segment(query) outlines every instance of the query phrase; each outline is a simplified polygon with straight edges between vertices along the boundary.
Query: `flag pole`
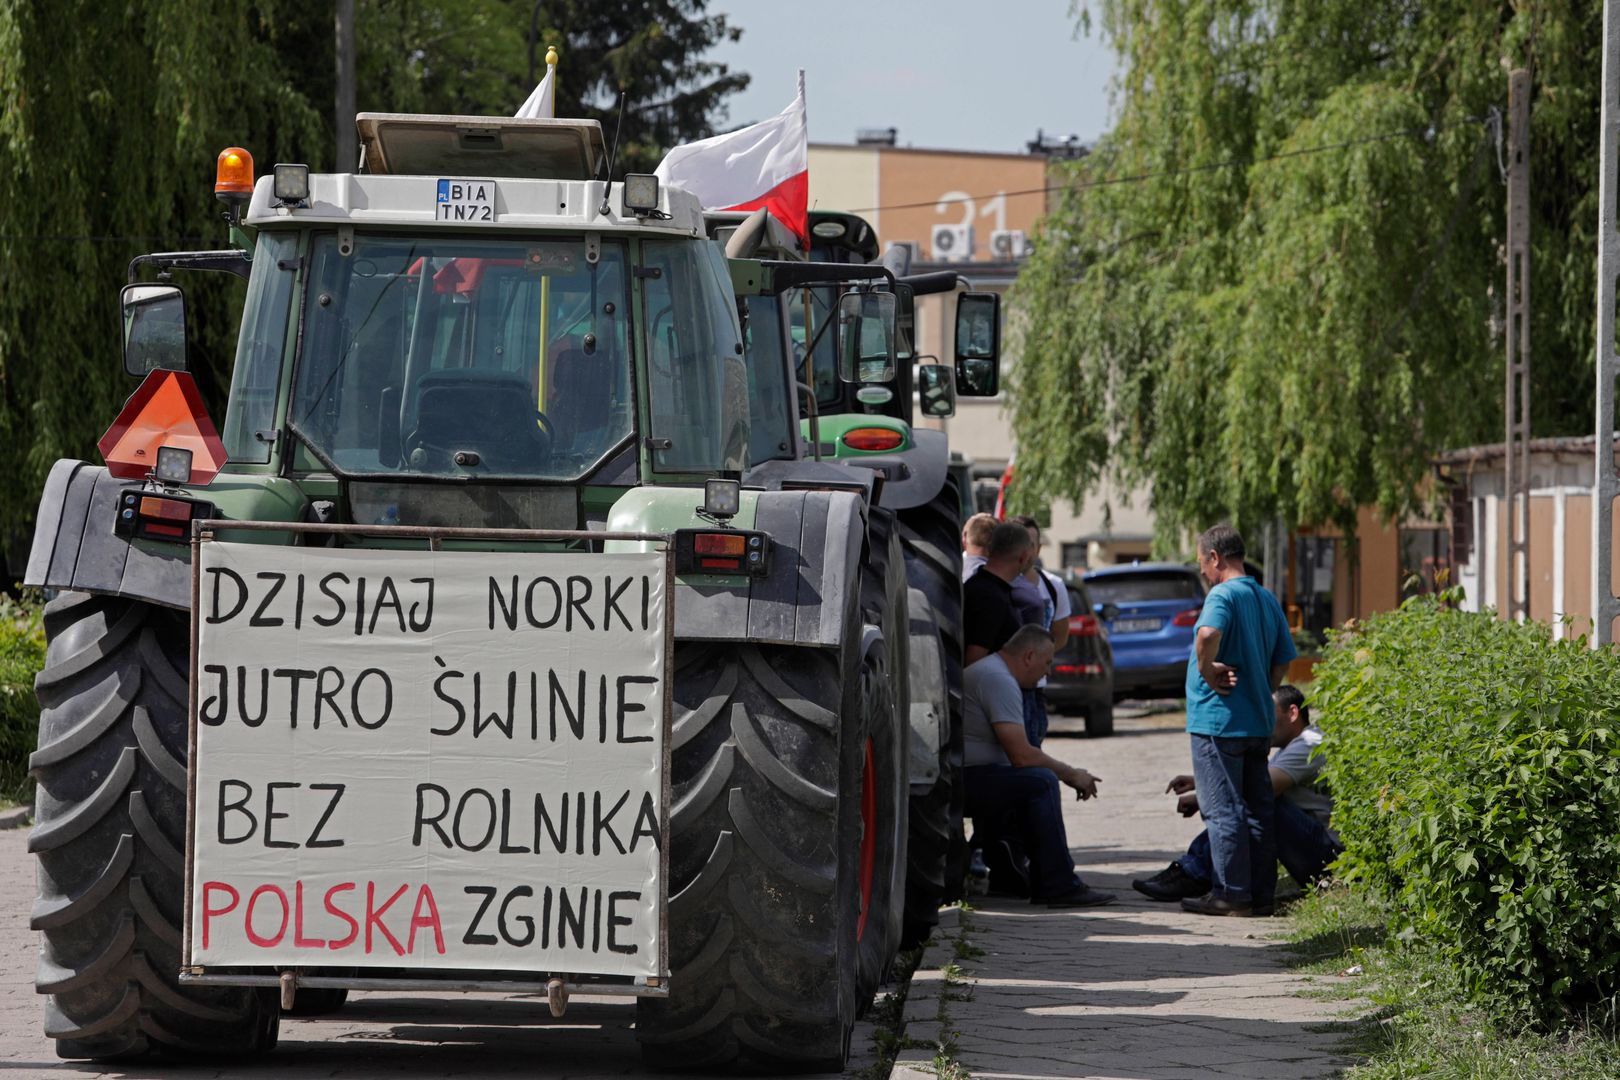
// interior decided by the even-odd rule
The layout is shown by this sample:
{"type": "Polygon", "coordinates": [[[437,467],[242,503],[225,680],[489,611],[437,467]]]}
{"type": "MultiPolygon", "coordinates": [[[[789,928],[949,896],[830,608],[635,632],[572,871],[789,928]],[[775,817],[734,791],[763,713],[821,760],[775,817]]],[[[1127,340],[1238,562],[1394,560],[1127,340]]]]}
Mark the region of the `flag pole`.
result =
{"type": "Polygon", "coordinates": [[[551,118],[556,119],[557,82],[556,69],[558,61],[558,52],[555,45],[548,45],[547,53],[545,59],[548,71],[548,75],[551,79],[551,118]]]}

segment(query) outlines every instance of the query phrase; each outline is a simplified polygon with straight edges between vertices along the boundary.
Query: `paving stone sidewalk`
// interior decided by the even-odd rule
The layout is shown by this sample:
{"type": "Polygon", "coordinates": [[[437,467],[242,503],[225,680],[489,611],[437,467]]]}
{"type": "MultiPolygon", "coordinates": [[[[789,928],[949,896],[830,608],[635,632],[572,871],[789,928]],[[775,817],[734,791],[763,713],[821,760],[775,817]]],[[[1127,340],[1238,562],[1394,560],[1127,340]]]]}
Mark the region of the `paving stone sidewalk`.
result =
{"type": "MultiPolygon", "coordinates": [[[[961,931],[948,922],[914,978],[907,1038],[953,1042],[955,1059],[979,1080],[1038,1078],[1144,1080],[1219,1077],[1307,1079],[1333,1076],[1350,1062],[1336,1051],[1343,1035],[1321,1030],[1352,1007],[1300,995],[1330,980],[1293,971],[1278,940],[1282,920],[1219,919],[1185,914],[1176,905],[1152,903],[1130,889],[1130,879],[1161,871],[1198,831],[1199,825],[1174,814],[1174,798],[1162,793],[1171,775],[1191,770],[1179,713],[1120,719],[1117,737],[1094,741],[1054,734],[1045,746],[1051,754],[1089,769],[1103,778],[1101,800],[1066,804],[1066,824],[1081,874],[1089,884],[1117,893],[1112,907],[1067,913],[1003,900],[982,900],[964,917],[961,931]],[[942,967],[956,958],[966,981],[947,979],[942,967]],[[948,1023],[929,1022],[941,992],[948,1023]]],[[[895,1080],[934,1075],[931,1049],[904,1051],[893,1074],[895,1080]]]]}

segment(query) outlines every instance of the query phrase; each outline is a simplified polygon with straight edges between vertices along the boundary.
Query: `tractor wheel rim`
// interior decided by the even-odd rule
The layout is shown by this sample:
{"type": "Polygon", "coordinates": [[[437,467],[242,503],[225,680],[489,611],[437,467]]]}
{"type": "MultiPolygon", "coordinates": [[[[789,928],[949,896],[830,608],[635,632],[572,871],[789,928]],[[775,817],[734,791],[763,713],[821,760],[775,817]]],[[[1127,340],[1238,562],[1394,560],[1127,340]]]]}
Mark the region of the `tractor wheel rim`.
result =
{"type": "Polygon", "coordinates": [[[861,809],[862,831],[859,874],[860,906],[857,927],[857,941],[863,939],[871,908],[874,879],[877,832],[877,799],[874,743],[869,737],[865,743],[861,789],[861,809]]]}

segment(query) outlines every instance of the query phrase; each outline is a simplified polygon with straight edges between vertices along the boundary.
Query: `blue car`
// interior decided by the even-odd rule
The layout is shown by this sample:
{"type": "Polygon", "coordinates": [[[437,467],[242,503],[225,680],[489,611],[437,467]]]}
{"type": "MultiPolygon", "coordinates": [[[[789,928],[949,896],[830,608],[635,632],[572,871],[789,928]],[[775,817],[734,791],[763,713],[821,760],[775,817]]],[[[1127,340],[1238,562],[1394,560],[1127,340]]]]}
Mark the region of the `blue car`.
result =
{"type": "Polygon", "coordinates": [[[1101,568],[1085,573],[1084,580],[1094,610],[1106,630],[1114,654],[1114,699],[1182,698],[1187,664],[1194,640],[1194,629],[1207,591],[1196,568],[1182,563],[1133,563],[1101,568]]]}

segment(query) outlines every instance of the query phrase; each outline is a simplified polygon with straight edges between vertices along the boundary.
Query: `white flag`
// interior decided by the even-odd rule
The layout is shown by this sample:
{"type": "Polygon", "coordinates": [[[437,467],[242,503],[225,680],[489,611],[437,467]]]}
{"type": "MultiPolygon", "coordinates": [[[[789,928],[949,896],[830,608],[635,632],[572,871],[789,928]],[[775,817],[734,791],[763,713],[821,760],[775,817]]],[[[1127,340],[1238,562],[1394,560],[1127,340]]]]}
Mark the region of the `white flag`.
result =
{"type": "Polygon", "coordinates": [[[547,72],[530,95],[514,114],[515,118],[555,118],[555,67],[549,64],[547,72]]]}

